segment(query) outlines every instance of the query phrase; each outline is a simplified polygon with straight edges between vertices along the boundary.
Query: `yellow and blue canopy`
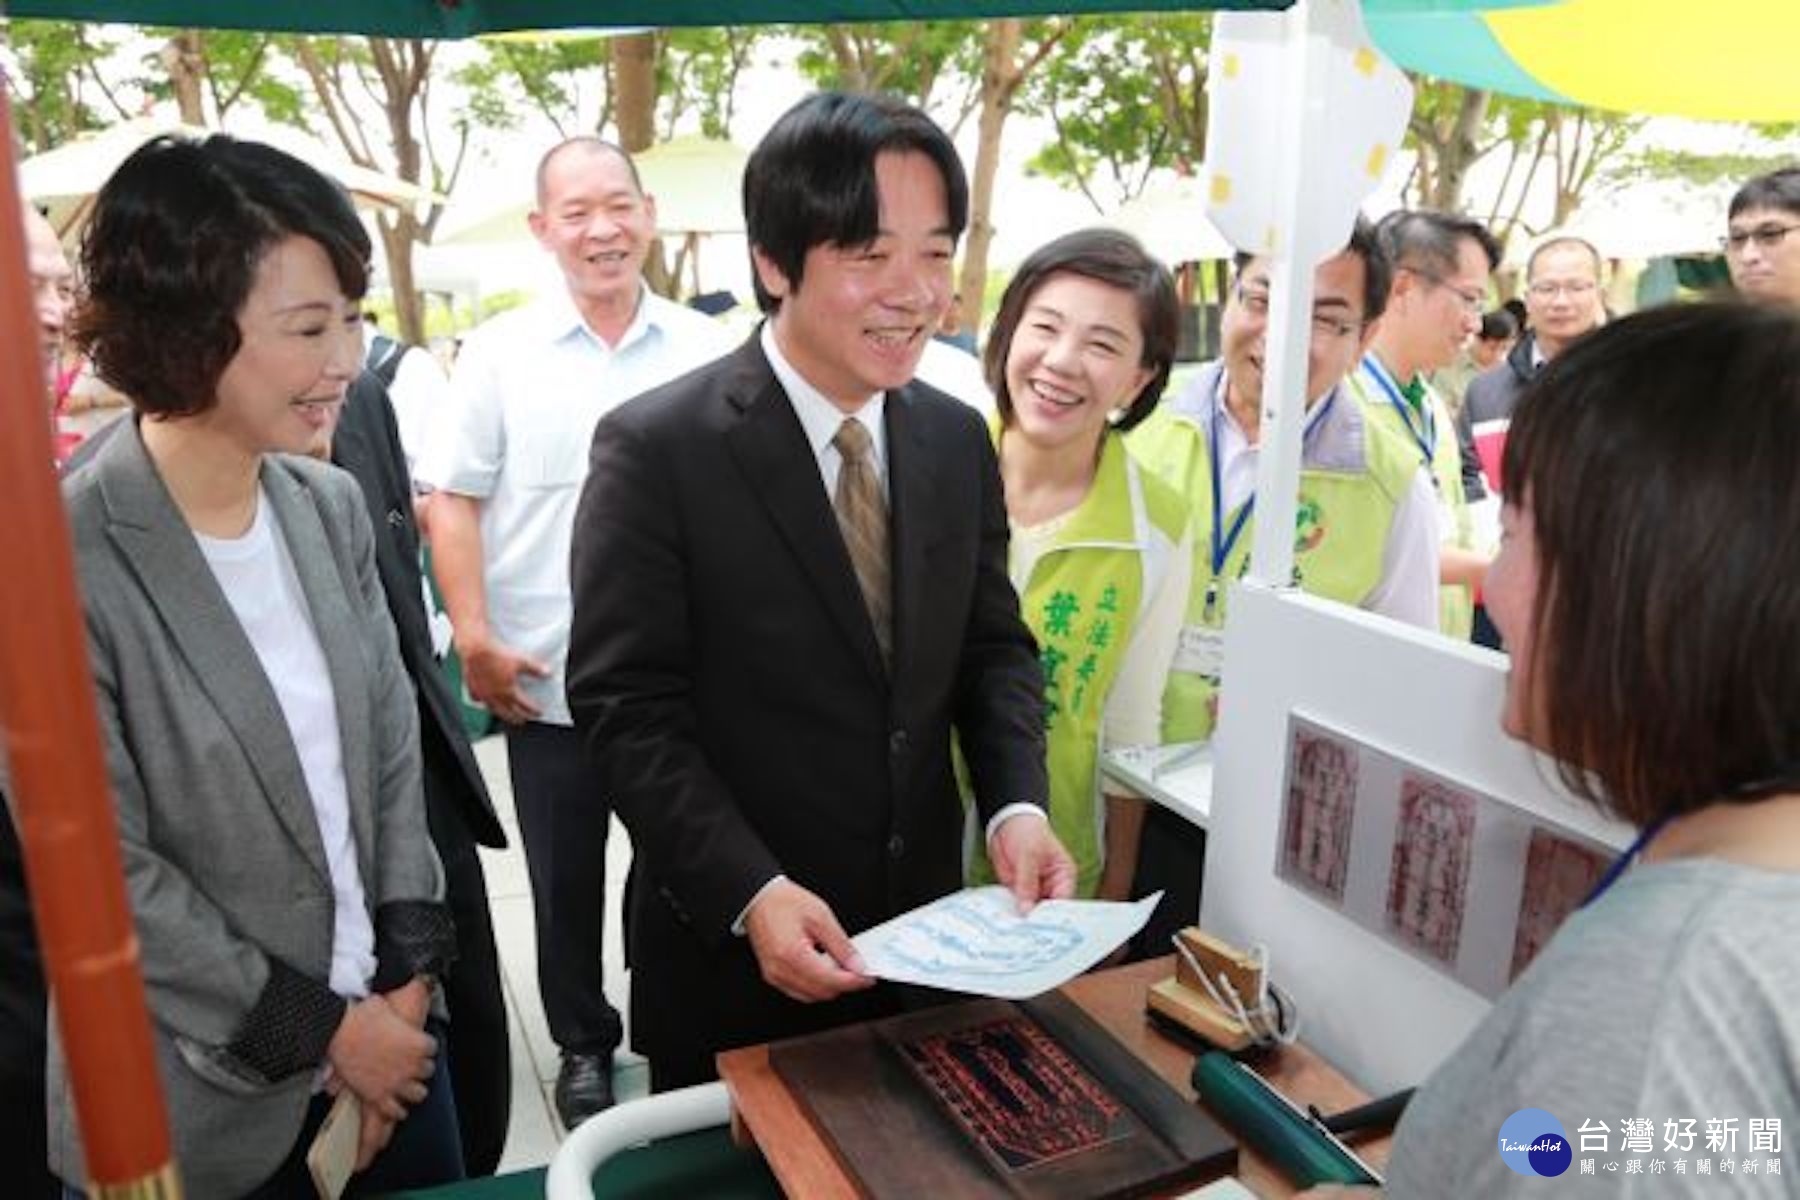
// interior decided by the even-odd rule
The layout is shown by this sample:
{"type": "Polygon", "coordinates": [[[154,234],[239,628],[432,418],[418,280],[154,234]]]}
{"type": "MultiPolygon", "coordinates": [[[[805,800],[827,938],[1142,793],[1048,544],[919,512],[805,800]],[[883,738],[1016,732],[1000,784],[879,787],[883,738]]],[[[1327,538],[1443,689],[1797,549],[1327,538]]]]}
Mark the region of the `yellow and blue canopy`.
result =
{"type": "Polygon", "coordinates": [[[1562,103],[1646,114],[1670,114],[1710,120],[1781,121],[1800,118],[1800,0],[1745,0],[1735,3],[1696,4],[1689,0],[1524,0],[1520,3],[1436,4],[1421,0],[1408,11],[1404,0],[1375,3],[1365,5],[1370,36],[1386,55],[1405,68],[1476,87],[1562,103]]]}

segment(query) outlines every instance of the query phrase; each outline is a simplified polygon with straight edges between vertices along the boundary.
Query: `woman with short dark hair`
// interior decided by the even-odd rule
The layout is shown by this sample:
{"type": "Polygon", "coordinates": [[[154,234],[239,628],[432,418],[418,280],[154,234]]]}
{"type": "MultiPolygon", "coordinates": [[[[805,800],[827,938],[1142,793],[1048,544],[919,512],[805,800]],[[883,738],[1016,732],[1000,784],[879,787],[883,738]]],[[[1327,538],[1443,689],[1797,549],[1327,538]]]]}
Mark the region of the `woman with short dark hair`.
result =
{"type": "MultiPolygon", "coordinates": [[[[1507,446],[1502,549],[1486,581],[1487,605],[1512,654],[1502,726],[1555,759],[1567,787],[1640,830],[1636,843],[1466,1041],[1415,1095],[1395,1136],[1388,1187],[1395,1196],[1535,1194],[1534,1184],[1496,1152],[1496,1136],[1519,1109],[1544,1109],[1563,1126],[1542,1164],[1570,1168],[1570,1139],[1590,1120],[1608,1129],[1608,1154],[1584,1148],[1578,1158],[1752,1159],[1732,1180],[1733,1194],[1790,1195],[1800,1161],[1778,1123],[1800,1111],[1800,953],[1792,934],[1800,899],[1800,494],[1800,319],[1786,312],[1700,304],[1652,310],[1606,326],[1571,346],[1535,379],[1514,415],[1507,446]],[[1626,1118],[1650,1122],[1647,1144],[1625,1147],[1626,1118]],[[1731,1122],[1733,1145],[1708,1147],[1708,1125],[1731,1122]]],[[[1605,1194],[1624,1195],[1628,1179],[1615,1176],[1605,1194]]]]}
{"type": "MultiPolygon", "coordinates": [[[[107,381],[130,397],[136,416],[65,481],[111,783],[177,1160],[192,1196],[313,1196],[304,1154],[337,1094],[360,1100],[357,1189],[423,1186],[463,1175],[447,1073],[435,1070],[436,1041],[427,1031],[436,976],[449,965],[453,935],[424,818],[415,708],[374,567],[372,535],[357,484],[334,468],[299,457],[329,425],[362,361],[360,300],[367,282],[368,239],[341,189],[303,163],[269,147],[218,136],[199,142],[159,137],[129,158],[98,194],[82,254],[88,291],[75,332],[107,381]]],[[[77,1186],[85,1176],[62,1048],[53,1037],[49,1065],[51,1169],[77,1186]]]]}
{"type": "MultiPolygon", "coordinates": [[[[1045,681],[1050,821],[1077,863],[1077,895],[1125,900],[1132,889],[1144,809],[1137,798],[1103,793],[1098,768],[1103,747],[1155,745],[1161,740],[1161,699],[1187,599],[1192,554],[1187,505],[1170,487],[1138,467],[1125,450],[1123,434],[1152,412],[1168,380],[1177,343],[1178,305],[1170,273],[1126,233],[1095,228],[1060,237],[1030,254],[1005,290],[986,350],[985,367],[998,412],[995,435],[1012,534],[1009,567],[1026,622],[1039,642],[1045,681]]],[[[985,857],[975,859],[973,877],[984,882],[993,876],[985,857]]]]}

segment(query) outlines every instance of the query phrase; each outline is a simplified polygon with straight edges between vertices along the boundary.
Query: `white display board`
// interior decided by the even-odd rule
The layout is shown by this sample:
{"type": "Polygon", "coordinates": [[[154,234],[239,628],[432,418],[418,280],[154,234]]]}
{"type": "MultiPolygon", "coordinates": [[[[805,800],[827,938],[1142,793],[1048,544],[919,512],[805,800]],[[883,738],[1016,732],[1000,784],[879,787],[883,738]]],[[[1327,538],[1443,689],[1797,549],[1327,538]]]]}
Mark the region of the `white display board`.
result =
{"type": "Polygon", "coordinates": [[[1230,604],[1220,725],[1214,744],[1214,772],[1201,924],[1233,942],[1268,946],[1274,979],[1299,1002],[1304,1040],[1366,1089],[1379,1095],[1418,1083],[1465,1037],[1486,1010],[1490,1000],[1455,976],[1504,979],[1513,954],[1517,907],[1531,829],[1618,849],[1628,844],[1632,832],[1561,789],[1551,764],[1500,733],[1506,669],[1505,657],[1313,597],[1248,582],[1236,586],[1230,604]],[[1379,933],[1355,895],[1385,888],[1399,864],[1389,853],[1395,817],[1385,812],[1390,832],[1375,836],[1364,816],[1344,904],[1280,872],[1290,750],[1295,729],[1324,730],[1340,742],[1361,748],[1365,790],[1411,776],[1430,778],[1480,800],[1471,810],[1484,853],[1470,869],[1462,914],[1472,932],[1453,971],[1401,937],[1379,933]]]}

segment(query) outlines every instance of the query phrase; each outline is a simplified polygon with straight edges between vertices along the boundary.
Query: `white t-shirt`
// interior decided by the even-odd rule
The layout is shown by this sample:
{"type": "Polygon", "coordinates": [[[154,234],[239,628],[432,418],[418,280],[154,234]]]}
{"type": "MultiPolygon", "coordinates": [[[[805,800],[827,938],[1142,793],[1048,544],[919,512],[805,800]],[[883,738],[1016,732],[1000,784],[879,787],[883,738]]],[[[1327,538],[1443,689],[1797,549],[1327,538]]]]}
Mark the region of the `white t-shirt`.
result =
{"type": "Polygon", "coordinates": [[[521,689],[541,710],[541,723],[570,726],[564,678],[572,609],[568,571],[574,516],[587,471],[594,426],[602,416],[627,400],[689,372],[733,348],[729,334],[712,319],[644,290],[636,317],[614,347],[589,329],[564,290],[494,318],[468,335],[451,379],[451,404],[447,420],[428,433],[418,477],[439,489],[480,499],[486,600],[493,633],[504,645],[551,665],[548,679],[522,678],[521,689]]]}
{"type": "Polygon", "coordinates": [[[245,633],[276,696],[301,765],[323,843],[334,894],[334,925],[329,987],[340,996],[366,996],[376,965],[373,933],[351,825],[336,701],[329,670],[285,538],[272,518],[267,494],[259,494],[256,514],[249,530],[237,539],[218,539],[195,533],[200,550],[245,633]]]}

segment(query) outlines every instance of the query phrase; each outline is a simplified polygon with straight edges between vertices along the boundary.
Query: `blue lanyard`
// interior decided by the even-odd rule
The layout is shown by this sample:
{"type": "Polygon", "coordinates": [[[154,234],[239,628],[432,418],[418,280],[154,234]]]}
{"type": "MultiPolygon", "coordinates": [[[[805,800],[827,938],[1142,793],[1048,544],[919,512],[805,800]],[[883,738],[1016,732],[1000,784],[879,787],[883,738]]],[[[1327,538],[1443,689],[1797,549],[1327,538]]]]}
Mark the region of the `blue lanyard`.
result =
{"type": "MultiPolygon", "coordinates": [[[[1222,370],[1214,395],[1212,420],[1209,429],[1209,458],[1212,506],[1211,539],[1211,571],[1205,601],[1205,616],[1209,621],[1215,610],[1218,592],[1218,580],[1227,560],[1237,545],[1255,505],[1254,493],[1241,505],[1230,521],[1229,529],[1222,535],[1220,526],[1223,522],[1222,473],[1219,450],[1219,426],[1225,418],[1223,396],[1227,381],[1222,370]]],[[[1303,453],[1338,397],[1335,387],[1324,403],[1309,415],[1303,434],[1303,453]]]]}
{"type": "Polygon", "coordinates": [[[1671,812],[1659,817],[1643,829],[1628,849],[1615,860],[1582,903],[1581,908],[1592,904],[1608,891],[1641,854],[1643,850],[1663,829],[1675,814],[1671,812]]]}
{"type": "Polygon", "coordinates": [[[1413,407],[1407,401],[1397,383],[1372,352],[1364,356],[1363,363],[1401,419],[1405,427],[1424,457],[1424,462],[1428,470],[1433,467],[1437,437],[1434,413],[1428,399],[1419,407],[1419,420],[1415,423],[1413,407]]]}

